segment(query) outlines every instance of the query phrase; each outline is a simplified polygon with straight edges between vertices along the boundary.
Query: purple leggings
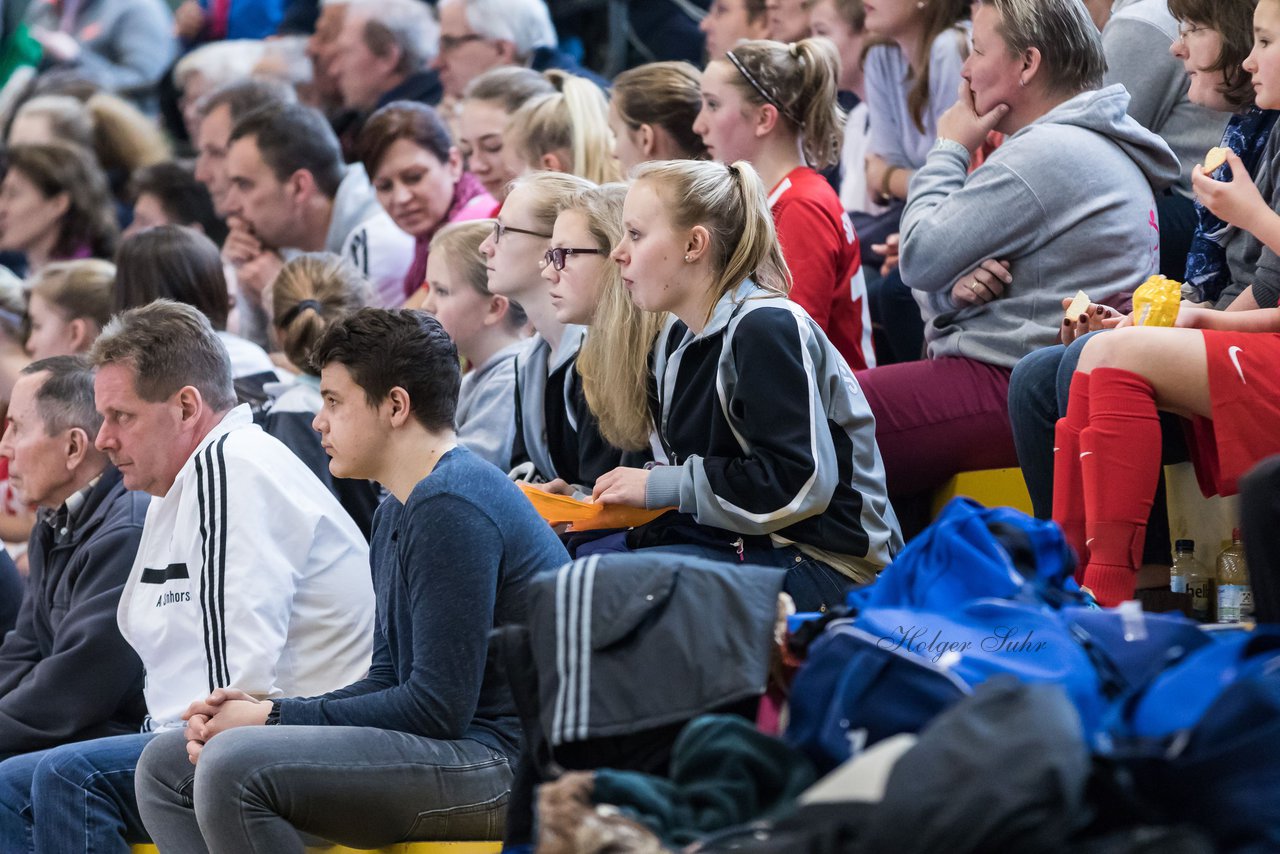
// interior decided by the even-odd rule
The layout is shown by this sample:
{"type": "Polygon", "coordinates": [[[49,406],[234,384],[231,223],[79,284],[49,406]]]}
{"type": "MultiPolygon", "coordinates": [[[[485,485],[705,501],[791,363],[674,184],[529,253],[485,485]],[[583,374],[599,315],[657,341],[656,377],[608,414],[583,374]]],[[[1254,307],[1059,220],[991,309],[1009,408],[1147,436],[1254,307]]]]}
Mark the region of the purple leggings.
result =
{"type": "Polygon", "coordinates": [[[1007,405],[1010,370],[963,357],[945,357],[890,365],[857,372],[856,377],[875,416],[877,440],[885,465],[890,496],[912,496],[938,488],[958,472],[1018,466],[1007,405]]]}

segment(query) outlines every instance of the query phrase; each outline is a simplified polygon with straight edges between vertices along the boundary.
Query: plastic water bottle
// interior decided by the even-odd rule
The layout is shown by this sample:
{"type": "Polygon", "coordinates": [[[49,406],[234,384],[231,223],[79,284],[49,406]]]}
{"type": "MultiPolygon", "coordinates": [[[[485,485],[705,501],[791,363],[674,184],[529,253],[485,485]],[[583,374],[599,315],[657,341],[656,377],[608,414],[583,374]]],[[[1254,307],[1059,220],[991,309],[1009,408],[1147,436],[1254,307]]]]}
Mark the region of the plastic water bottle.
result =
{"type": "Polygon", "coordinates": [[[1213,622],[1216,599],[1214,591],[1215,578],[1213,573],[1203,566],[1194,556],[1194,540],[1185,539],[1176,541],[1174,562],[1171,568],[1171,590],[1176,593],[1189,593],[1192,598],[1191,617],[1202,622],[1213,622]]]}
{"type": "Polygon", "coordinates": [[[1233,530],[1231,545],[1222,551],[1217,560],[1217,600],[1218,606],[1217,623],[1237,623],[1253,617],[1253,597],[1239,529],[1233,530]]]}
{"type": "Polygon", "coordinates": [[[1194,552],[1194,541],[1189,539],[1178,539],[1175,544],[1175,552],[1173,562],[1170,571],[1170,590],[1175,593],[1185,593],[1187,589],[1187,576],[1189,568],[1195,563],[1194,552]]]}

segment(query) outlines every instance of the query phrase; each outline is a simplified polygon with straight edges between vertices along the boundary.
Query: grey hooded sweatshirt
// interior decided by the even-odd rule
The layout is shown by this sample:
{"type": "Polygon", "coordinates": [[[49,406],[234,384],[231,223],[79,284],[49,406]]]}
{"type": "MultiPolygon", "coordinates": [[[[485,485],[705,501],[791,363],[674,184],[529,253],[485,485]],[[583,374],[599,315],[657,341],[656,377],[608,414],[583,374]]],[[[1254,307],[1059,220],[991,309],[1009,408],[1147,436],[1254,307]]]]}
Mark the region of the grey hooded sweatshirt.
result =
{"type": "Polygon", "coordinates": [[[1181,167],[1165,141],[1126,115],[1130,95],[1116,85],[1079,94],[1012,135],[971,175],[969,153],[952,140],[939,140],[911,181],[901,229],[901,274],[923,308],[929,357],[960,356],[1010,368],[1025,354],[1056,341],[1063,316],[1061,300],[1084,290],[1094,302],[1122,299],[1158,269],[1159,237],[1154,195],[1177,181],[1181,167]],[[1012,280],[1002,297],[980,306],[957,306],[950,294],[953,284],[984,261],[991,258],[1009,261],[1012,280]]]}
{"type": "Polygon", "coordinates": [[[1102,32],[1102,43],[1107,63],[1106,82],[1124,85],[1132,97],[1127,112],[1142,125],[1158,133],[1170,146],[1181,162],[1182,173],[1173,190],[1183,197],[1192,198],[1191,169],[1202,161],[1208,149],[1220,143],[1229,115],[1191,103],[1188,99],[1189,79],[1181,61],[1170,54],[1170,44],[1179,37],[1179,23],[1169,11],[1167,0],[1118,0],[1113,5],[1112,16],[1102,32]]]}

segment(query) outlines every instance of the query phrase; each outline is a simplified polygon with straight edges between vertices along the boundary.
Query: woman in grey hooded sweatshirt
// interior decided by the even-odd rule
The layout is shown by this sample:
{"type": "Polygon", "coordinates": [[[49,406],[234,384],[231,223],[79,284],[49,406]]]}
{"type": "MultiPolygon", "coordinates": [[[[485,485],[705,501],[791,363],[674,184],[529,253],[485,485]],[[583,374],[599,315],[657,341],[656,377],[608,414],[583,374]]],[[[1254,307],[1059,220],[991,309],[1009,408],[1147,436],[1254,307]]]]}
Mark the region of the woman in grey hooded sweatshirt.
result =
{"type": "Polygon", "coordinates": [[[1085,289],[1094,301],[1121,300],[1158,268],[1159,234],[1154,194],[1178,178],[1179,164],[1165,142],[1126,115],[1129,96],[1122,86],[1101,88],[1105,66],[1099,34],[1080,0],[983,0],[975,14],[972,51],[963,68],[959,102],[938,121],[939,139],[912,180],[902,223],[901,268],[904,282],[915,291],[925,317],[929,360],[862,371],[858,378],[874,413],[891,496],[905,498],[931,490],[959,471],[1017,465],[1007,413],[1009,371],[1024,354],[1057,341],[1063,299],[1085,289]],[[971,175],[971,159],[991,129],[1006,134],[1005,142],[971,175]]]}

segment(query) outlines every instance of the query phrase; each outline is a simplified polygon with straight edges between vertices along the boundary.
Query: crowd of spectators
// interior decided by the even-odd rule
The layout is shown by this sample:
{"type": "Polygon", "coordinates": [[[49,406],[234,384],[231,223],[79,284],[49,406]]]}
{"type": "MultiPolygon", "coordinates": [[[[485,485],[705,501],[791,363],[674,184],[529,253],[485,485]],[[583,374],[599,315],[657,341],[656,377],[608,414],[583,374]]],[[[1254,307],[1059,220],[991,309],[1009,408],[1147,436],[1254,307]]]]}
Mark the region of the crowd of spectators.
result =
{"type": "Polygon", "coordinates": [[[1245,471],[1280,450],[1268,354],[1280,346],[1280,0],[718,0],[674,3],[661,25],[637,11],[632,65],[609,78],[589,21],[537,0],[184,0],[32,0],[3,33],[0,178],[0,527],[0,749],[0,851],[117,851],[151,839],[165,852],[303,851],[304,838],[369,848],[415,839],[501,839],[524,737],[509,683],[490,649],[490,632],[527,623],[533,583],[575,558],[622,552],[774,567],[795,610],[829,612],[888,566],[927,522],[934,492],[960,471],[1021,466],[1037,516],[1058,522],[1079,559],[1078,582],[1105,608],[1168,581],[1169,527],[1160,495],[1161,462],[1193,460],[1205,494],[1234,494],[1245,471]],[[639,515],[644,521],[586,533],[551,527],[527,496],[541,492],[639,515]],[[1174,328],[1144,326],[1130,311],[1133,292],[1155,273],[1185,282],[1174,328]]]}

